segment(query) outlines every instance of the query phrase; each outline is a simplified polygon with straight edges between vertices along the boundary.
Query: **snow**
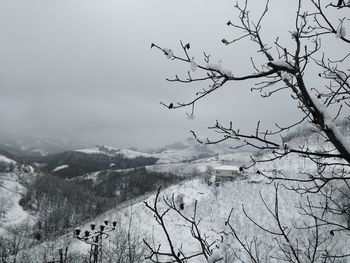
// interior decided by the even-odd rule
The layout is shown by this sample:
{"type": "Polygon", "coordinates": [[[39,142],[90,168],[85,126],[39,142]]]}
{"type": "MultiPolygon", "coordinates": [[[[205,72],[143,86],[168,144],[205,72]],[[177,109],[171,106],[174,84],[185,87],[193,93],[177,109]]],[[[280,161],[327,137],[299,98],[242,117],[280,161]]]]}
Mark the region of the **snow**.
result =
{"type": "Polygon", "coordinates": [[[69,168],[69,165],[60,165],[62,166],[58,166],[52,170],[52,172],[56,172],[61,170],[69,168]]]}
{"type": "Polygon", "coordinates": [[[220,155],[232,152],[229,145],[225,144],[207,145],[203,145],[199,144],[196,140],[192,138],[188,138],[187,140],[180,142],[175,143],[164,147],[161,152],[152,153],[152,157],[153,156],[160,159],[157,163],[174,163],[187,161],[192,160],[190,161],[206,158],[210,156],[220,155]]]}
{"type": "MultiPolygon", "coordinates": [[[[0,180],[0,185],[3,187],[0,187],[0,206],[3,210],[4,214],[0,214],[0,232],[6,232],[10,228],[22,224],[28,224],[30,225],[34,223],[34,220],[31,215],[20,206],[19,202],[23,194],[27,190],[19,183],[20,181],[19,174],[16,172],[12,173],[2,173],[0,180]]],[[[25,177],[29,177],[30,173],[24,173],[25,177]]]]}
{"type": "Polygon", "coordinates": [[[88,174],[84,176],[84,179],[91,180],[95,183],[97,182],[98,176],[100,172],[101,171],[97,171],[97,172],[88,173],[88,174]]]}
{"type": "Polygon", "coordinates": [[[33,174],[35,170],[34,169],[32,166],[28,165],[27,168],[28,166],[28,172],[31,174],[33,174]]]}
{"type": "Polygon", "coordinates": [[[6,157],[2,155],[0,155],[0,162],[9,163],[15,164],[16,162],[13,160],[6,157]]]}
{"type": "MultiPolygon", "coordinates": [[[[257,158],[253,152],[242,152],[214,155],[210,157],[198,159],[199,158],[194,158],[198,152],[193,152],[189,149],[184,150],[174,151],[169,150],[158,154],[159,160],[155,165],[146,166],[146,170],[164,173],[169,173],[183,177],[188,177],[197,174],[204,174],[211,168],[215,169],[221,166],[235,166],[238,171],[241,166],[249,166],[252,162],[251,158],[252,154],[255,160],[272,158],[273,154],[258,154],[257,158]],[[191,159],[197,159],[188,163],[183,161],[191,159]]],[[[312,161],[301,158],[295,158],[297,155],[289,155],[274,162],[270,162],[256,165],[254,169],[264,171],[262,170],[273,171],[282,170],[290,172],[297,171],[311,172],[315,170],[316,166],[312,161]]],[[[327,147],[322,141],[318,145],[319,139],[312,137],[307,140],[303,137],[301,138],[295,138],[287,143],[291,146],[306,145],[307,141],[315,145],[308,146],[310,150],[315,150],[319,147],[327,147]]]]}
{"type": "Polygon", "coordinates": [[[98,148],[102,150],[103,150],[107,151],[106,150],[111,152],[115,151],[119,151],[121,149],[113,147],[106,145],[102,145],[104,146],[95,146],[98,148]]]}
{"type": "MultiPolygon", "coordinates": [[[[86,154],[103,154],[112,157],[118,155],[122,155],[126,158],[131,159],[139,157],[150,158],[158,158],[157,164],[177,163],[191,160],[194,160],[208,156],[212,156],[216,154],[221,154],[231,152],[229,146],[224,144],[220,145],[208,145],[210,146],[199,145],[197,141],[192,138],[188,138],[188,139],[182,142],[177,142],[173,144],[166,146],[159,150],[155,151],[148,150],[148,153],[127,149],[123,149],[115,148],[107,146],[95,146],[94,148],[75,150],[78,152],[86,154]]],[[[187,118],[188,117],[192,114],[188,114],[187,118]]]]}
{"type": "Polygon", "coordinates": [[[314,104],[317,109],[323,116],[325,125],[326,125],[328,129],[332,130],[333,133],[337,139],[344,147],[349,154],[350,152],[350,144],[348,138],[343,135],[340,131],[333,119],[331,115],[329,113],[325,105],[319,102],[317,98],[310,96],[314,104]]]}
{"type": "Polygon", "coordinates": [[[280,60],[270,61],[269,63],[278,67],[281,67],[286,68],[292,70],[294,69],[291,63],[281,59],[280,60]]]}
{"type": "Polygon", "coordinates": [[[195,156],[199,154],[199,153],[190,149],[184,149],[180,150],[166,150],[160,153],[151,154],[155,157],[159,159],[156,164],[166,164],[183,162],[187,160],[191,160],[195,158],[195,156]]]}
{"type": "Polygon", "coordinates": [[[131,150],[127,149],[122,149],[118,152],[123,155],[124,155],[125,158],[132,159],[139,157],[143,157],[148,158],[152,157],[151,155],[144,153],[131,150]]]}
{"type": "Polygon", "coordinates": [[[90,148],[92,149],[80,149],[75,151],[78,152],[79,152],[87,154],[99,154],[103,153],[99,150],[95,148],[90,148]]]}
{"type": "MultiPolygon", "coordinates": [[[[197,201],[197,219],[201,220],[200,226],[201,234],[208,236],[208,243],[216,243],[212,248],[212,255],[208,258],[208,262],[214,263],[221,258],[225,258],[234,252],[238,252],[242,260],[248,261],[245,254],[240,252],[237,243],[228,236],[223,245],[219,241],[221,231],[230,231],[225,224],[232,207],[234,212],[230,222],[240,237],[249,241],[254,238],[258,240],[261,251],[262,262],[280,262],[277,260],[273,261],[272,256],[278,255],[278,249],[271,246],[274,241],[272,236],[258,228],[246,218],[242,210],[242,204],[249,215],[250,215],[266,228],[274,230],[276,226],[273,218],[266,209],[260,199],[260,192],[268,205],[273,208],[274,200],[274,186],[268,183],[264,177],[255,173],[255,169],[271,174],[276,169],[281,169],[287,175],[293,175],[300,170],[304,172],[316,169],[316,165],[309,161],[296,155],[292,157],[288,156],[275,163],[259,163],[256,168],[250,169],[247,174],[241,175],[233,181],[223,183],[217,187],[213,184],[209,186],[201,178],[189,180],[162,190],[158,207],[163,212],[166,208],[163,197],[170,198],[174,195],[177,207],[181,203],[185,204],[183,213],[188,216],[192,216],[194,207],[197,201]],[[230,243],[230,248],[224,245],[230,243]]],[[[88,229],[91,222],[102,223],[106,218],[120,222],[121,226],[127,226],[132,216],[132,226],[141,238],[145,238],[149,243],[157,245],[162,244],[161,249],[167,250],[167,240],[162,230],[153,217],[153,213],[145,207],[143,201],[153,204],[156,193],[141,197],[130,202],[116,207],[80,226],[81,229],[88,229]]],[[[170,234],[176,248],[183,248],[184,254],[200,250],[198,243],[193,239],[189,228],[176,213],[169,212],[164,218],[170,234]]],[[[291,227],[293,223],[299,225],[308,220],[297,211],[296,205],[307,197],[283,189],[279,191],[279,214],[284,226],[291,227]]],[[[245,163],[250,160],[249,153],[242,154],[237,153],[203,159],[199,162],[151,166],[146,169],[158,169],[162,167],[166,169],[180,169],[184,170],[210,166],[219,167],[222,160],[245,163]]],[[[55,243],[60,244],[66,241],[70,251],[76,251],[84,253],[88,253],[89,246],[78,240],[74,240],[71,233],[58,239],[55,243]]],[[[292,240],[297,237],[302,239],[312,236],[307,230],[294,230],[289,234],[292,240]]],[[[202,257],[190,259],[189,263],[201,263],[207,261],[202,257]]],[[[342,250],[344,243],[340,237],[336,249],[342,250]]],[[[40,246],[44,246],[45,242],[31,251],[40,251],[40,246]]],[[[225,262],[235,262],[233,259],[225,262]]],[[[110,242],[106,238],[105,242],[110,242]]],[[[268,157],[265,153],[264,157],[268,157]]]]}
{"type": "Polygon", "coordinates": [[[331,129],[338,141],[342,142],[341,143],[349,154],[350,152],[350,146],[349,139],[342,134],[339,129],[334,122],[334,121],[328,119],[326,123],[327,127],[330,129],[331,129]]]}
{"type": "Polygon", "coordinates": [[[168,59],[169,59],[173,58],[174,54],[172,49],[163,48],[162,50],[168,59]]]}
{"type": "MultiPolygon", "coordinates": [[[[232,222],[234,226],[239,228],[239,233],[250,238],[256,236],[261,242],[262,246],[267,246],[272,242],[272,238],[265,237],[266,234],[255,228],[244,216],[241,209],[242,203],[250,214],[254,210],[254,217],[258,219],[265,227],[273,227],[273,223],[267,212],[259,202],[259,191],[261,191],[269,205],[273,204],[274,196],[273,186],[265,184],[253,184],[246,180],[239,180],[226,183],[219,187],[208,186],[200,180],[196,179],[185,183],[171,187],[161,192],[161,196],[171,197],[174,192],[178,196],[182,196],[185,205],[184,214],[191,215],[196,199],[198,203],[198,217],[202,220],[200,225],[201,231],[211,237],[211,241],[218,238],[218,232],[225,230],[224,224],[232,206],[235,212],[235,215],[232,222]],[[219,191],[215,194],[215,190],[219,191]]],[[[141,202],[133,206],[133,218],[135,226],[143,236],[148,237],[153,239],[156,244],[160,243],[166,245],[166,238],[159,227],[154,220],[150,211],[148,211],[141,202]],[[158,234],[153,238],[149,236],[153,230],[158,234]]],[[[166,219],[166,223],[173,240],[177,247],[183,247],[185,253],[191,251],[196,251],[198,248],[196,241],[191,237],[191,234],[187,227],[181,225],[181,219],[172,213],[166,219]]],[[[294,207],[284,206],[285,202],[292,200],[300,200],[290,192],[281,193],[281,200],[280,215],[283,220],[292,221],[300,221],[300,215],[296,212],[294,207]]],[[[108,213],[110,218],[121,218],[121,222],[127,222],[128,213],[127,209],[120,211],[117,209],[108,213]]],[[[219,247],[219,249],[214,249],[213,253],[208,262],[213,262],[225,256],[225,249],[219,247]]],[[[148,203],[153,204],[154,196],[145,199],[148,203]]],[[[197,258],[189,262],[204,262],[203,258],[197,258]]],[[[165,205],[160,201],[159,208],[165,210],[165,205]]],[[[100,217],[102,220],[106,215],[100,217]]],[[[267,253],[272,252],[268,249],[267,253]]]]}
{"type": "Polygon", "coordinates": [[[197,64],[195,63],[193,57],[190,62],[190,68],[192,72],[195,72],[197,68],[197,64]]]}
{"type": "MultiPolygon", "coordinates": [[[[208,184],[201,178],[192,179],[170,187],[161,191],[159,209],[164,212],[167,207],[162,199],[174,196],[177,207],[185,203],[183,212],[186,216],[193,217],[193,209],[197,203],[197,219],[201,221],[199,227],[202,235],[208,236],[208,243],[216,243],[212,248],[212,255],[206,260],[202,257],[197,257],[187,261],[191,263],[237,262],[226,258],[236,252],[243,261],[249,261],[245,254],[241,252],[237,242],[228,235],[224,244],[219,242],[220,233],[230,231],[225,224],[232,207],[233,212],[230,222],[241,238],[249,242],[256,238],[261,252],[261,262],[278,263],[278,248],[271,245],[276,243],[273,237],[260,229],[247,219],[242,210],[243,204],[246,212],[267,229],[276,230],[276,223],[264,206],[260,198],[260,192],[269,207],[273,209],[275,197],[273,184],[269,184],[266,178],[256,173],[256,169],[267,174],[272,174],[279,170],[287,176],[295,176],[300,170],[304,173],[316,171],[317,165],[310,160],[294,155],[290,155],[275,162],[259,163],[253,168],[238,176],[235,180],[223,183],[218,186],[208,184]],[[217,261],[224,257],[226,261],[217,261]]],[[[90,222],[86,222],[79,227],[87,230],[92,222],[102,223],[105,218],[118,221],[122,227],[127,227],[132,217],[132,227],[138,235],[156,246],[161,243],[162,252],[167,250],[167,239],[160,227],[154,219],[152,212],[145,207],[143,200],[153,205],[155,193],[135,199],[115,207],[90,222]]],[[[197,170],[203,172],[209,167],[238,169],[237,165],[242,165],[250,163],[250,154],[256,159],[269,158],[269,154],[260,151],[261,157],[252,152],[243,152],[214,156],[189,163],[176,163],[147,166],[147,169],[157,171],[171,171],[176,174],[185,173],[191,173],[197,170]]],[[[307,218],[298,213],[297,204],[306,200],[307,195],[301,196],[280,187],[279,196],[279,215],[284,226],[294,230],[289,233],[291,240],[312,238],[312,232],[304,229],[293,229],[293,224],[301,225],[308,222],[307,218]]],[[[175,247],[182,248],[185,254],[200,250],[198,243],[193,239],[189,226],[176,214],[171,211],[164,218],[175,247]]],[[[67,244],[69,251],[88,253],[89,246],[80,241],[73,238],[71,233],[55,240],[53,244],[67,244]]],[[[167,157],[169,162],[175,162],[187,157],[193,157],[194,152],[188,146],[177,150],[167,150],[158,154],[163,158],[167,157]]],[[[336,250],[346,252],[346,239],[341,237],[340,233],[333,237],[336,250]]],[[[317,108],[322,109],[330,125],[335,125],[323,105],[315,104],[317,108]]],[[[307,145],[301,143],[302,138],[294,138],[288,141],[288,145],[307,145]]],[[[41,247],[48,243],[44,241],[42,244],[32,249],[31,254],[40,254],[41,247]]],[[[324,143],[316,144],[314,138],[310,138],[311,143],[310,148],[323,147],[324,143]]],[[[96,178],[98,173],[89,175],[96,178]]],[[[105,244],[110,241],[106,239],[105,244]]],[[[111,233],[111,237],[115,234],[111,233]]]]}
{"type": "Polygon", "coordinates": [[[214,250],[212,254],[213,255],[210,255],[208,259],[208,263],[214,263],[219,261],[225,258],[225,249],[221,248],[214,250]]]}
{"type": "Polygon", "coordinates": [[[233,74],[231,70],[224,68],[222,70],[221,68],[221,73],[226,76],[231,77],[233,76],[233,74]]]}
{"type": "Polygon", "coordinates": [[[208,69],[215,70],[220,72],[222,68],[222,64],[220,63],[215,64],[213,63],[208,63],[207,66],[208,69]]]}
{"type": "Polygon", "coordinates": [[[105,146],[96,146],[93,148],[84,149],[76,150],[76,152],[78,152],[86,154],[101,154],[106,155],[111,157],[119,155],[123,155],[125,158],[130,159],[134,159],[138,157],[142,157],[147,158],[153,157],[153,156],[149,154],[131,150],[127,149],[121,149],[108,146],[103,145],[105,146]]]}
{"type": "Polygon", "coordinates": [[[281,74],[281,78],[284,82],[285,81],[291,82],[293,77],[293,75],[291,75],[291,74],[284,71],[282,71],[281,74]]]}
{"type": "Polygon", "coordinates": [[[232,71],[228,69],[223,67],[221,63],[214,64],[212,63],[208,63],[207,66],[208,69],[217,71],[221,73],[221,74],[226,76],[231,77],[233,76],[232,71]]]}

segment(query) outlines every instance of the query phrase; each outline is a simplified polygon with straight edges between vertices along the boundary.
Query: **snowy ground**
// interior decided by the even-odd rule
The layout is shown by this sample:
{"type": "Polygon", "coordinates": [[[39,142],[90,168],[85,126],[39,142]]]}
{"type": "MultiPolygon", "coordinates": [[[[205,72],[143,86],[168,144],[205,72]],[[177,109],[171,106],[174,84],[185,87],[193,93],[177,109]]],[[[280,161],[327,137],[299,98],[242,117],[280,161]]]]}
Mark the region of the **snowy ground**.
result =
{"type": "Polygon", "coordinates": [[[0,155],[0,162],[7,163],[13,163],[11,164],[17,163],[15,161],[6,157],[2,155],[0,155]]]}
{"type": "MultiPolygon", "coordinates": [[[[20,206],[19,201],[26,190],[24,186],[20,182],[20,178],[18,177],[18,173],[15,172],[11,173],[2,173],[0,177],[0,234],[5,233],[12,229],[25,225],[33,225],[34,221],[33,217],[23,210],[22,206],[20,206]]],[[[30,174],[26,174],[27,176],[30,174]]]]}
{"type": "Polygon", "coordinates": [[[26,190],[20,181],[27,180],[28,180],[31,175],[33,175],[34,169],[30,166],[25,166],[17,164],[15,161],[8,158],[0,154],[0,162],[6,165],[6,164],[10,166],[7,170],[12,172],[4,172],[0,173],[0,236],[12,235],[11,234],[12,231],[16,231],[16,228],[34,224],[34,219],[20,206],[19,202],[23,194],[26,190]]]}

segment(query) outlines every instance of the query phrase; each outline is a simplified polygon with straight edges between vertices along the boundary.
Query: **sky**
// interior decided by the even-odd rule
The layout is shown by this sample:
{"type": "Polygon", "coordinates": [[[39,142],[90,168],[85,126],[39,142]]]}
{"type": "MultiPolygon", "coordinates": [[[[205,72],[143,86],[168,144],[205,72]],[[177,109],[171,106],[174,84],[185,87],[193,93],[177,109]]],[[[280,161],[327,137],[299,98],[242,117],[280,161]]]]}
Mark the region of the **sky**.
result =
{"type": "MultiPolygon", "coordinates": [[[[232,121],[235,126],[248,131],[253,129],[260,119],[267,128],[277,121],[283,125],[300,116],[288,93],[282,93],[270,99],[262,99],[258,93],[250,93],[253,82],[232,83],[197,104],[194,120],[188,120],[186,114],[190,109],[171,111],[161,106],[160,102],[183,102],[194,98],[196,91],[207,87],[204,82],[193,85],[166,82],[166,78],[176,75],[186,76],[188,65],[168,60],[161,52],[150,48],[152,42],[164,47],[173,49],[176,55],[180,52],[179,40],[191,43],[191,55],[198,61],[202,61],[204,51],[210,54],[213,62],[220,62],[238,75],[253,72],[250,62],[250,56],[257,56],[258,63],[267,63],[260,59],[255,48],[247,41],[237,45],[226,46],[221,43],[222,38],[233,39],[235,31],[225,25],[226,21],[235,19],[234,1],[228,0],[82,0],[0,0],[0,110],[1,132],[38,137],[54,137],[85,142],[91,144],[104,144],[120,147],[157,147],[190,137],[190,129],[206,136],[210,136],[206,128],[217,119],[225,123],[232,121]]],[[[264,34],[270,43],[278,36],[288,44],[294,19],[293,1],[271,0],[271,13],[266,20],[264,34]],[[283,11],[284,19],[279,19],[283,11]]],[[[251,0],[253,15],[262,12],[262,1],[251,0]]]]}

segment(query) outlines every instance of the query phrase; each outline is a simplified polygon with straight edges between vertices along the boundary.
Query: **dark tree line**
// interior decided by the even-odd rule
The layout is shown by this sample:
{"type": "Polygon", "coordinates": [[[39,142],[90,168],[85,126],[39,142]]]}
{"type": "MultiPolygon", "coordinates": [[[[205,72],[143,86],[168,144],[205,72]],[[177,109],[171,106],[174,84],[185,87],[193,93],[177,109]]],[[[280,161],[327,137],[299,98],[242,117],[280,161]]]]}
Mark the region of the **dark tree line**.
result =
{"type": "Polygon", "coordinates": [[[91,187],[94,192],[106,197],[115,198],[119,201],[125,201],[138,196],[145,194],[145,193],[155,191],[160,185],[165,186],[178,182],[182,179],[173,174],[169,175],[167,174],[149,171],[144,168],[139,168],[128,171],[122,172],[110,171],[106,171],[101,174],[102,181],[91,187]]]}
{"type": "Polygon", "coordinates": [[[36,224],[33,233],[33,237],[38,240],[54,237],[84,220],[91,218],[101,213],[116,203],[110,199],[94,195],[87,187],[80,185],[74,184],[68,181],[49,175],[38,176],[36,180],[28,186],[28,190],[24,196],[20,201],[21,205],[36,217],[36,224]]]}
{"type": "Polygon", "coordinates": [[[41,240],[57,236],[85,220],[93,218],[120,203],[156,190],[161,185],[166,186],[179,181],[181,179],[171,175],[148,171],[144,167],[123,172],[118,172],[111,170],[100,172],[95,182],[89,179],[67,180],[51,175],[43,175],[39,176],[31,183],[27,187],[28,190],[20,201],[22,206],[36,217],[36,224],[32,234],[35,239],[41,240]]]}

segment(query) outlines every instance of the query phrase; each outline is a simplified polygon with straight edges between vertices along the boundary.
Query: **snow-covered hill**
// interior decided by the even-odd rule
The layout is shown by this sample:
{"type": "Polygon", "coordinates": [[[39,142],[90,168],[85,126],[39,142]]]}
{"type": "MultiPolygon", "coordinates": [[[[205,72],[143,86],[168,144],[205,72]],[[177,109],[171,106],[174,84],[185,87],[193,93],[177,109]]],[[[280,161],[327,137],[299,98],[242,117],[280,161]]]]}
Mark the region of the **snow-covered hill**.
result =
{"type": "Polygon", "coordinates": [[[121,149],[108,146],[97,146],[90,148],[75,150],[78,152],[88,154],[101,154],[111,156],[121,155],[128,159],[133,159],[138,157],[153,158],[158,159],[157,164],[172,164],[177,163],[190,162],[201,159],[206,158],[217,156],[228,153],[232,152],[228,145],[209,145],[199,144],[194,138],[189,138],[181,142],[177,142],[154,150],[149,150],[146,152],[137,151],[129,149],[121,149]]]}
{"type": "MultiPolygon", "coordinates": [[[[227,246],[227,254],[233,262],[238,262],[234,255],[235,253],[242,259],[248,259],[235,239],[228,235],[223,235],[223,231],[228,234],[231,230],[225,225],[231,210],[233,211],[230,222],[241,239],[248,242],[256,240],[263,262],[279,262],[278,259],[272,259],[279,256],[277,248],[271,245],[274,241],[273,236],[260,229],[248,220],[242,209],[242,205],[249,216],[268,229],[276,230],[276,223],[263,204],[260,195],[263,196],[265,202],[273,211],[275,196],[274,187],[255,174],[249,174],[230,182],[224,183],[217,187],[213,185],[207,185],[202,179],[194,179],[162,190],[158,209],[163,213],[167,208],[162,198],[171,198],[173,194],[177,196],[182,195],[185,204],[184,213],[187,217],[192,217],[196,205],[196,218],[201,220],[199,227],[203,236],[207,236],[207,242],[221,246],[222,239],[227,246]]],[[[144,201],[151,205],[154,203],[155,194],[131,204],[126,207],[117,207],[109,211],[89,222],[80,226],[82,230],[89,229],[92,222],[102,224],[105,219],[117,220],[119,227],[127,229],[131,221],[133,235],[145,240],[156,247],[161,244],[161,251],[168,252],[167,238],[161,227],[155,220],[151,211],[145,207],[144,201]]],[[[173,210],[164,217],[168,232],[176,249],[181,249],[187,255],[200,251],[199,243],[193,238],[188,224],[177,214],[173,210]]],[[[310,219],[299,214],[295,205],[304,199],[292,192],[279,189],[279,214],[284,226],[291,227],[293,223],[301,226],[310,219]]],[[[75,238],[69,233],[55,241],[57,247],[68,245],[70,252],[88,253],[91,246],[75,238]]],[[[48,242],[29,250],[33,260],[39,260],[43,249],[47,248],[48,242]]],[[[291,235],[292,239],[297,237],[303,240],[313,237],[311,231],[303,230],[292,231],[291,235]]],[[[339,237],[334,240],[335,249],[344,250],[344,244],[339,237]]],[[[191,263],[207,262],[204,257],[190,259],[191,263]]],[[[114,240],[112,232],[110,232],[110,241],[114,240]]],[[[109,239],[104,241],[107,248],[109,239]]]]}
{"type": "Polygon", "coordinates": [[[9,164],[11,164],[11,168],[6,171],[0,172],[0,235],[6,234],[23,225],[30,225],[34,224],[34,218],[26,211],[22,207],[19,202],[26,190],[25,184],[29,182],[35,176],[33,168],[29,166],[19,164],[14,161],[7,158],[3,156],[0,156],[0,163],[5,161],[9,164]]]}
{"type": "MultiPolygon", "coordinates": [[[[158,207],[162,213],[168,208],[162,199],[181,196],[184,202],[184,214],[189,217],[193,216],[194,209],[196,208],[196,217],[200,221],[199,228],[202,234],[206,236],[209,243],[213,243],[213,252],[224,242],[226,249],[225,253],[231,262],[239,262],[237,257],[246,261],[247,256],[232,235],[222,234],[232,232],[225,223],[232,210],[230,222],[237,234],[243,241],[256,242],[262,262],[270,262],[277,263],[281,253],[275,244],[276,240],[249,220],[243,211],[243,206],[246,213],[265,228],[274,231],[278,230],[273,217],[263,203],[261,196],[272,211],[274,211],[275,197],[275,188],[269,181],[260,174],[256,173],[257,170],[264,173],[273,173],[278,170],[282,171],[287,175],[293,175],[301,171],[315,172],[317,168],[313,163],[297,156],[292,155],[274,163],[262,163],[248,170],[233,181],[223,182],[218,187],[214,184],[208,185],[203,178],[199,177],[178,184],[162,190],[158,207]]],[[[127,229],[131,223],[133,235],[138,238],[142,245],[142,238],[155,247],[161,244],[161,251],[168,251],[167,238],[163,230],[156,221],[152,212],[145,205],[144,201],[153,206],[155,198],[155,193],[136,199],[108,211],[102,215],[79,226],[83,231],[89,229],[91,223],[103,224],[104,219],[117,220],[119,229],[127,229]]],[[[301,229],[297,230],[293,226],[301,226],[313,219],[301,215],[296,207],[301,202],[305,202],[306,198],[284,188],[280,187],[278,191],[279,199],[279,215],[284,226],[291,229],[290,236],[292,240],[306,241],[313,238],[312,230],[301,229]]],[[[187,255],[200,251],[199,243],[192,237],[190,227],[176,212],[170,211],[164,218],[167,229],[174,246],[187,255]]],[[[214,166],[224,162],[244,163],[249,161],[250,153],[241,154],[237,153],[199,160],[193,163],[184,163],[182,168],[174,168],[177,164],[165,164],[148,167],[148,169],[189,169],[196,168],[199,172],[203,172],[206,166],[214,166]]],[[[54,244],[58,247],[68,246],[71,253],[80,253],[85,254],[89,252],[90,246],[83,242],[74,238],[71,232],[49,243],[44,243],[31,249],[29,253],[33,261],[40,260],[43,250],[54,244]]],[[[341,234],[331,237],[330,243],[335,251],[342,251],[346,254],[346,239],[341,234]]],[[[106,247],[112,246],[116,236],[111,231],[109,239],[104,241],[106,247]]],[[[192,258],[189,263],[207,262],[204,257],[192,258]]],[[[311,197],[315,202],[320,201],[315,197],[311,197]]],[[[329,248],[321,246],[321,250],[329,248]]],[[[79,256],[77,260],[83,258],[79,256]]]]}
{"type": "Polygon", "coordinates": [[[122,150],[104,146],[97,146],[95,147],[72,151],[68,151],[41,157],[35,157],[27,158],[27,162],[29,162],[36,166],[39,172],[54,174],[56,176],[63,178],[72,178],[84,175],[88,173],[102,171],[110,169],[112,170],[142,167],[149,165],[154,164],[158,159],[152,157],[147,154],[137,152],[129,150],[122,150]]]}
{"type": "Polygon", "coordinates": [[[154,156],[151,155],[146,153],[135,151],[128,149],[121,149],[108,146],[99,146],[97,145],[96,147],[76,150],[78,152],[88,154],[101,154],[109,156],[112,156],[121,155],[128,159],[133,159],[139,157],[144,157],[149,158],[154,156]]]}
{"type": "Polygon", "coordinates": [[[229,146],[224,144],[211,145],[199,144],[194,138],[189,138],[184,141],[175,143],[168,145],[156,150],[150,151],[151,155],[159,159],[157,163],[159,164],[181,162],[187,162],[209,157],[221,154],[232,152],[229,148],[229,146]]]}
{"type": "Polygon", "coordinates": [[[14,164],[17,163],[13,160],[3,155],[0,155],[0,162],[6,164],[14,164]]]}

